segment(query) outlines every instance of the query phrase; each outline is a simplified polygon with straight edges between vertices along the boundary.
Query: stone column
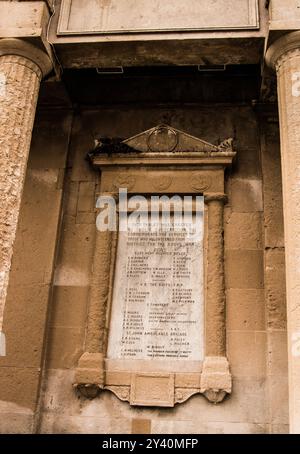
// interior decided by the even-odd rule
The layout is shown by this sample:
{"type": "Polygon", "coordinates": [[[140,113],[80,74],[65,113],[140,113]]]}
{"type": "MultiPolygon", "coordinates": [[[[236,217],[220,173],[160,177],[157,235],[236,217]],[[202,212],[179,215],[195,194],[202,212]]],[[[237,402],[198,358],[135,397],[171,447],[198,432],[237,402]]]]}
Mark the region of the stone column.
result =
{"type": "Polygon", "coordinates": [[[225,194],[219,193],[205,194],[205,202],[208,208],[208,226],[207,230],[208,234],[207,257],[206,295],[205,316],[205,356],[201,378],[201,392],[206,396],[208,400],[214,403],[220,402],[224,399],[225,395],[231,393],[232,384],[228,361],[226,355],[226,325],[225,302],[224,261],[223,215],[224,207],[224,203],[227,198],[225,194]]]}
{"type": "Polygon", "coordinates": [[[287,292],[288,351],[289,367],[289,389],[290,433],[300,433],[300,30],[283,36],[272,44],[268,50],[266,56],[267,63],[276,69],[277,74],[278,96],[280,123],[283,192],[284,223],[285,233],[286,280],[287,292]]]}
{"type": "Polygon", "coordinates": [[[3,317],[9,279],[13,249],[17,226],[23,187],[37,102],[40,84],[42,77],[49,73],[52,67],[51,61],[46,53],[25,41],[18,39],[0,39],[0,46],[0,355],[5,355],[4,336],[2,332],[3,317]]]}
{"type": "Polygon", "coordinates": [[[226,196],[222,194],[213,194],[205,196],[205,201],[208,207],[208,237],[207,260],[207,285],[206,308],[206,356],[226,356],[226,338],[225,315],[225,295],[224,272],[224,262],[223,213],[224,203],[226,196]]]}
{"type": "MultiPolygon", "coordinates": [[[[76,372],[74,385],[85,397],[94,398],[104,386],[105,380],[105,367],[104,362],[107,348],[108,328],[113,278],[112,274],[114,269],[113,263],[115,258],[115,254],[117,241],[117,231],[108,230],[103,231],[97,230],[91,283],[89,299],[86,334],[85,350],[79,360],[76,372]]],[[[99,194],[103,200],[114,200],[116,208],[117,196],[115,193],[106,193],[99,194]]],[[[118,217],[116,214],[115,224],[118,225],[118,217]]]]}

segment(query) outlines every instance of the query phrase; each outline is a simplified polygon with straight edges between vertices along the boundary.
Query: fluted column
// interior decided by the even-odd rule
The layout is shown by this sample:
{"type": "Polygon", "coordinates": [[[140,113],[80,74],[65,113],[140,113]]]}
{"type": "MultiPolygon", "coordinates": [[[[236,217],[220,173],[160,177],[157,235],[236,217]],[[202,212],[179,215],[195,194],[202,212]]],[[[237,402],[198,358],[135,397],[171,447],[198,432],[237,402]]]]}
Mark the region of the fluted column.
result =
{"type": "Polygon", "coordinates": [[[287,303],[289,376],[289,395],[290,429],[291,433],[300,433],[300,30],[283,36],[273,43],[267,52],[266,59],[268,64],[276,69],[277,75],[278,96],[280,123],[283,193],[283,201],[285,236],[287,303]]]}
{"type": "Polygon", "coordinates": [[[41,79],[50,71],[52,66],[48,55],[41,50],[26,42],[18,39],[0,39],[0,46],[0,355],[5,354],[4,341],[4,335],[2,331],[3,318],[13,251],[25,175],[38,96],[41,79]]]}

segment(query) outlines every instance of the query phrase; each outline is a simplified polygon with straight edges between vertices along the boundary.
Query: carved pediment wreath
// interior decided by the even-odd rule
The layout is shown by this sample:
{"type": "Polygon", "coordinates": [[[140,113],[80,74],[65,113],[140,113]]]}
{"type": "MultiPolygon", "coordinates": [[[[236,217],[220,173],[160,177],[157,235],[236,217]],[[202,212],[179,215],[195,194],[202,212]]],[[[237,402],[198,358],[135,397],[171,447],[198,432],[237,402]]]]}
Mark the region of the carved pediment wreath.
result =
{"type": "Polygon", "coordinates": [[[85,397],[95,398],[101,390],[110,390],[121,400],[128,401],[131,405],[172,407],[177,403],[185,402],[191,395],[202,393],[213,403],[221,402],[227,394],[231,393],[232,384],[226,352],[225,306],[223,225],[223,210],[226,197],[224,190],[224,172],[226,167],[230,166],[236,154],[233,149],[233,139],[228,139],[217,146],[169,126],[162,124],[134,136],[125,140],[120,139],[102,138],[96,141],[95,149],[89,153],[89,158],[93,165],[101,170],[100,194],[110,194],[118,201],[118,189],[126,187],[131,194],[203,194],[208,213],[205,221],[206,239],[204,301],[205,299],[204,345],[205,355],[194,370],[161,370],[151,365],[150,359],[144,369],[127,367],[123,360],[121,369],[113,365],[107,356],[111,309],[113,300],[114,277],[118,237],[118,232],[97,232],[92,281],[91,285],[85,350],[79,361],[74,385],[85,397]]]}

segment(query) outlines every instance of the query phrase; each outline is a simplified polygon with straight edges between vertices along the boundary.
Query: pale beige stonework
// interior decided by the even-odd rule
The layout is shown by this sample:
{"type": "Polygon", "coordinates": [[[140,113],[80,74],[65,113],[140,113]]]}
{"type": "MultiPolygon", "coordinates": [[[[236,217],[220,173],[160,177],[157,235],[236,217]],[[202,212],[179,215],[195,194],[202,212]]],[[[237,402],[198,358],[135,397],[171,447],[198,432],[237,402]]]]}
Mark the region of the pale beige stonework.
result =
{"type": "Polygon", "coordinates": [[[51,70],[51,61],[42,51],[27,43],[17,39],[2,39],[0,43],[0,78],[1,82],[0,101],[0,146],[1,150],[0,173],[0,308],[0,332],[2,331],[3,315],[7,292],[14,243],[25,175],[38,96],[41,78],[51,70]]]}
{"type": "Polygon", "coordinates": [[[300,110],[300,94],[299,90],[300,70],[300,32],[298,31],[284,36],[275,42],[269,49],[267,53],[267,63],[276,68],[278,89],[279,105],[283,191],[283,201],[285,236],[286,264],[287,308],[288,338],[289,378],[290,433],[300,433],[300,232],[300,130],[299,126],[300,110]]]}
{"type": "MultiPolygon", "coordinates": [[[[299,0],[269,0],[269,15],[265,0],[191,0],[191,4],[203,4],[202,17],[196,21],[192,7],[183,25],[187,29],[191,23],[204,24],[206,30],[118,34],[80,34],[101,18],[102,1],[56,0],[56,13],[52,16],[52,1],[0,1],[0,108],[5,107],[7,127],[0,122],[1,191],[10,185],[16,192],[13,198],[10,191],[0,214],[16,221],[5,226],[13,252],[2,330],[6,337],[6,357],[0,340],[0,433],[171,433],[175,434],[212,433],[287,433],[291,418],[291,431],[299,432],[299,416],[296,412],[300,380],[296,380],[298,347],[297,338],[290,348],[291,380],[287,380],[285,273],[279,133],[274,75],[265,66],[267,96],[261,98],[251,73],[244,74],[244,64],[252,64],[258,71],[266,49],[280,36],[300,28],[299,0]],[[124,182],[135,193],[205,193],[205,299],[208,303],[205,320],[205,359],[194,372],[167,373],[153,368],[153,361],[147,361],[137,373],[119,372],[107,358],[111,298],[117,234],[101,234],[96,228],[96,195],[117,191],[124,182]],[[180,136],[185,157],[173,152],[166,159],[145,157],[124,155],[113,165],[102,153],[94,159],[94,169],[85,156],[101,138],[129,137],[147,152],[147,134],[137,137],[137,133],[165,122],[188,133],[180,136]],[[194,65],[194,76],[166,77],[131,77],[128,66],[151,66],[194,65]],[[51,64],[45,52],[56,55],[53,74],[65,70],[63,81],[50,78],[43,86],[40,94],[28,164],[26,163],[39,82],[51,64]],[[227,137],[233,137],[238,158],[224,178],[224,169],[232,160],[214,154],[218,145],[227,137]],[[216,145],[209,146],[201,162],[192,150],[190,134],[216,145]],[[235,65],[238,75],[231,76],[231,69],[198,75],[197,65],[235,65]],[[121,66],[125,67],[125,77],[102,77],[94,68],[121,66]],[[243,29],[207,29],[240,23],[243,29]],[[259,21],[260,29],[248,28],[250,16],[259,21]],[[290,419],[288,405],[289,387],[292,402],[290,419]],[[69,23],[68,10],[62,4],[72,6],[69,23]],[[4,143],[11,155],[4,157],[4,143]],[[21,172],[26,172],[24,191],[21,172]],[[14,130],[22,124],[20,136],[14,130]],[[12,99],[8,103],[5,96],[9,92],[12,99]],[[164,408],[157,407],[157,396],[164,408]],[[60,34],[65,25],[69,33],[60,34]],[[250,6],[238,14],[244,4],[250,6]],[[254,14],[257,2],[259,17],[254,14]],[[12,42],[2,38],[19,38],[12,42]],[[94,5],[91,15],[88,4],[94,5]]],[[[284,151],[292,170],[288,178],[295,178],[298,161],[298,101],[287,92],[281,99],[282,125],[287,128],[284,151]]],[[[172,14],[163,15],[160,9],[150,14],[148,29],[182,21],[182,2],[154,0],[165,8],[172,7],[172,14]]],[[[281,87],[289,87],[290,68],[299,67],[297,34],[296,43],[291,42],[293,65],[282,59],[281,87]]],[[[297,289],[291,288],[289,298],[289,329],[298,327],[297,289]]],[[[298,212],[294,201],[285,211],[285,221],[298,222],[298,212]]],[[[294,259],[288,262],[290,273],[288,286],[298,285],[294,259]]],[[[294,254],[291,245],[298,245],[298,227],[290,231],[288,254],[294,254]]],[[[286,181],[284,205],[294,181],[286,181]]],[[[135,12],[127,11],[125,21],[134,23],[135,12]]],[[[10,257],[9,247],[0,251],[0,259],[10,257]]],[[[275,50],[287,52],[287,47],[275,44],[275,50]]],[[[296,76],[294,90],[296,97],[300,87],[296,76]]],[[[121,24],[124,13],[115,18],[121,24]]],[[[135,0],[147,6],[145,0],[135,0]]]]}

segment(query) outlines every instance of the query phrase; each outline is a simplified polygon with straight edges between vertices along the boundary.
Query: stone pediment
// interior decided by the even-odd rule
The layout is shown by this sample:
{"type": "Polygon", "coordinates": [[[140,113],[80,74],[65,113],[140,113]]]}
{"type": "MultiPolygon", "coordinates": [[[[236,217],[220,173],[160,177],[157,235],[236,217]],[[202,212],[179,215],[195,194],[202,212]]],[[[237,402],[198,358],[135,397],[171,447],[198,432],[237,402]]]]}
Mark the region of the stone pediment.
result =
{"type": "Polygon", "coordinates": [[[141,133],[124,141],[125,144],[138,151],[147,152],[204,152],[209,153],[224,150],[224,146],[230,151],[232,151],[232,141],[228,141],[220,146],[216,146],[196,137],[174,128],[168,125],[162,124],[141,133]]]}
{"type": "Polygon", "coordinates": [[[127,153],[131,152],[150,153],[191,153],[191,152],[208,154],[215,153],[233,153],[233,139],[228,139],[218,145],[214,145],[203,140],[165,124],[161,124],[127,139],[115,139],[101,138],[96,141],[96,146],[93,155],[98,155],[104,153],[127,153]]]}

